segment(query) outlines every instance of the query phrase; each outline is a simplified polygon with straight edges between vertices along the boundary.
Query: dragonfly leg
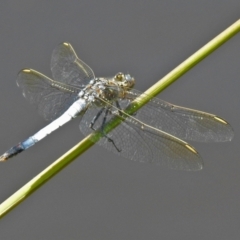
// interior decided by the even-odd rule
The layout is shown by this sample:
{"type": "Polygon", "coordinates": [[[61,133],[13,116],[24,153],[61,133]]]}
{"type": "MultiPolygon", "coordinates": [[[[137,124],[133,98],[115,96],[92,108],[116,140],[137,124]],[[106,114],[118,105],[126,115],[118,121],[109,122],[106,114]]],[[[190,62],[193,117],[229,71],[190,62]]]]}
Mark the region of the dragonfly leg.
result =
{"type": "Polygon", "coordinates": [[[97,114],[96,117],[95,115],[91,122],[89,126],[92,130],[96,131],[96,129],[94,129],[94,125],[98,119],[101,115],[104,109],[103,107],[97,114]]]}
{"type": "Polygon", "coordinates": [[[118,152],[121,152],[121,149],[118,148],[115,143],[114,140],[108,137],[106,133],[105,135],[104,128],[104,126],[106,122],[107,116],[109,113],[109,109],[106,109],[104,119],[103,117],[103,121],[101,127],[101,132],[103,135],[103,136],[107,138],[109,142],[111,142],[118,152]]]}
{"type": "Polygon", "coordinates": [[[115,101],[117,108],[120,109],[119,114],[121,117],[122,113],[121,111],[122,109],[118,101],[115,101]]]}

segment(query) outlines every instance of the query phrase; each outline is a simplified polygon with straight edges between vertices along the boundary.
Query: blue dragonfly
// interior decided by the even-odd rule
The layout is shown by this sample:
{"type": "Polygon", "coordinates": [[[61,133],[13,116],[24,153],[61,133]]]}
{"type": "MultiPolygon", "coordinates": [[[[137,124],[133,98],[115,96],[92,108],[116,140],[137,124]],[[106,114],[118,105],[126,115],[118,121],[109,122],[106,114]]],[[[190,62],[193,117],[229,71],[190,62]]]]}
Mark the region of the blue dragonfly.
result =
{"type": "Polygon", "coordinates": [[[227,121],[215,115],[174,105],[157,98],[152,99],[134,114],[128,114],[124,110],[132,104],[137,104],[141,93],[133,88],[136,80],[129,74],[119,73],[112,77],[95,77],[94,73],[88,65],[78,58],[70,43],[63,42],[53,50],[51,62],[52,79],[32,69],[24,69],[19,72],[17,79],[17,85],[22,89],[23,95],[30,103],[35,105],[41,116],[46,120],[52,122],[30,137],[11,148],[0,157],[0,161],[5,161],[30,147],[57,129],[76,117],[80,118],[80,129],[86,136],[93,131],[99,131],[102,136],[98,144],[119,155],[134,161],[154,163],[175,169],[186,170],[200,170],[203,166],[203,162],[198,152],[189,144],[185,140],[205,142],[219,142],[230,141],[233,137],[233,129],[227,121]],[[118,117],[121,124],[107,134],[105,127],[109,123],[118,117]]]}

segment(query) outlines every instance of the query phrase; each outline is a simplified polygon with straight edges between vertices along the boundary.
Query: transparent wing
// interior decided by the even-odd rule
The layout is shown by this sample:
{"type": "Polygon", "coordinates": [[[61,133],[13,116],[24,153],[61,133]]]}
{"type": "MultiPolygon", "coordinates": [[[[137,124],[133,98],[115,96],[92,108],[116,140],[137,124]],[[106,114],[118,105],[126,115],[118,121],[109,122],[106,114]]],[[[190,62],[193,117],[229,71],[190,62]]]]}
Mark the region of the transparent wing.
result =
{"type": "Polygon", "coordinates": [[[24,69],[19,72],[17,79],[17,85],[23,90],[23,95],[28,101],[36,106],[39,113],[47,120],[53,120],[59,117],[62,113],[66,111],[71,104],[76,100],[77,95],[81,88],[78,89],[69,85],[65,84],[55,81],[36,71],[31,69],[24,69]]]}
{"type": "MultiPolygon", "coordinates": [[[[219,142],[230,141],[233,137],[234,134],[231,125],[221,118],[215,115],[199,111],[178,106],[169,103],[157,98],[154,98],[144,106],[138,110],[135,117],[149,125],[159,129],[175,136],[182,139],[203,142],[219,142]]],[[[126,98],[127,98],[131,101],[135,99],[140,95],[140,92],[132,89],[126,94],[126,98]]]]}
{"type": "MultiPolygon", "coordinates": [[[[174,169],[187,170],[199,170],[204,166],[201,158],[194,148],[187,144],[187,143],[164,132],[142,124],[133,118],[128,117],[127,119],[106,135],[109,138],[103,137],[97,143],[118,155],[134,161],[154,163],[174,169]],[[114,144],[108,140],[110,139],[114,141],[114,144]]],[[[89,127],[90,123],[99,112],[99,109],[90,107],[84,115],[80,124],[80,129],[86,136],[92,131],[89,127]]],[[[107,122],[111,122],[114,117],[119,117],[115,109],[110,109],[111,114],[105,115],[106,108],[96,121],[93,127],[98,130],[102,128],[102,124],[106,115],[107,122]]]]}
{"type": "Polygon", "coordinates": [[[67,43],[63,43],[59,45],[53,50],[51,61],[51,69],[53,77],[56,81],[58,81],[78,87],[83,87],[87,84],[88,84],[90,80],[95,78],[94,74],[91,68],[86,64],[78,58],[74,50],[71,45],[72,44],[67,43]]]}

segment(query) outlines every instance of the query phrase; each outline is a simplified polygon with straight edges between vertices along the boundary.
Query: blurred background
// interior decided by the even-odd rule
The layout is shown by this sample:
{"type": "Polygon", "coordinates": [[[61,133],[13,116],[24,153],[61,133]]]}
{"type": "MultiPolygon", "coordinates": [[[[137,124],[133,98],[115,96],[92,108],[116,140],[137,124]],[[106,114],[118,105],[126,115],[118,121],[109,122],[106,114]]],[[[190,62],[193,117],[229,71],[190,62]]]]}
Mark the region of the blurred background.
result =
{"type": "MultiPolygon", "coordinates": [[[[161,239],[225,239],[239,239],[240,233],[239,223],[240,213],[240,147],[239,105],[240,99],[240,36],[239,33],[160,94],[158,97],[175,104],[217,114],[230,122],[236,134],[232,142],[212,144],[200,143],[191,143],[198,149],[205,163],[204,170],[197,172],[188,172],[165,169],[153,165],[136,163],[119,157],[98,146],[94,146],[34,193],[1,220],[0,239],[8,240],[21,239],[108,239],[121,240],[146,239],[150,240],[161,239]]],[[[29,137],[47,124],[24,98],[15,81],[18,71],[23,68],[33,68],[51,77],[50,60],[52,51],[56,45],[64,41],[70,42],[81,59],[91,66],[97,76],[111,76],[120,71],[129,73],[135,77],[137,89],[144,91],[201,47],[240,18],[240,0],[225,0],[201,1],[173,0],[169,1],[141,0],[111,1],[83,0],[63,1],[9,0],[0,2],[0,70],[1,74],[0,83],[0,129],[1,133],[0,148],[0,155],[15,144],[29,137]]],[[[27,151],[0,165],[0,203],[6,199],[84,137],[79,130],[79,119],[75,119],[27,151]]]]}

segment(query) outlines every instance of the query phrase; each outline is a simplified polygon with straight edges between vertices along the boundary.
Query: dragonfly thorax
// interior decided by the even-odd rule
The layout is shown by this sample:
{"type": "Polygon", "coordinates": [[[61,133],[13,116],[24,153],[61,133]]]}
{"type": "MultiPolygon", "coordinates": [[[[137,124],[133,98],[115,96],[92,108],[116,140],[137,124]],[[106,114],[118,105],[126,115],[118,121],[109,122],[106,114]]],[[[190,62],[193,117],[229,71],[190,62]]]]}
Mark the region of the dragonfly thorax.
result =
{"type": "Polygon", "coordinates": [[[94,78],[96,79],[90,81],[88,85],[82,90],[79,92],[78,96],[87,100],[90,102],[94,102],[97,105],[104,105],[103,102],[106,101],[109,102],[113,102],[117,100],[125,97],[127,91],[133,87],[135,82],[135,79],[128,74],[118,73],[113,77],[107,78],[94,78]],[[105,100],[103,101],[100,99],[105,100]]]}

